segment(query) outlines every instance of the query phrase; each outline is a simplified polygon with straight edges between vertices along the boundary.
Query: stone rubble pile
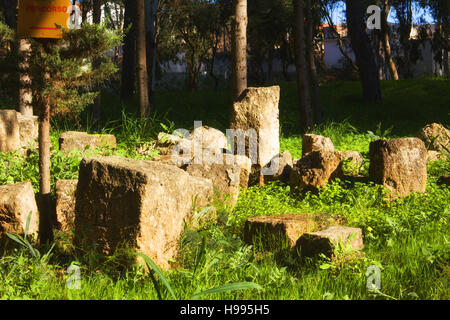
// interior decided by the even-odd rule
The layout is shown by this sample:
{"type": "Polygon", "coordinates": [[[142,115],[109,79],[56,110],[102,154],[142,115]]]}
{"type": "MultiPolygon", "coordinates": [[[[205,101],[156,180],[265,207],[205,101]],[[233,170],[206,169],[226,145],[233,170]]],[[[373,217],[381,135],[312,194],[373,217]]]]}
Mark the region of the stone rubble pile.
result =
{"type": "MultiPolygon", "coordinates": [[[[233,106],[229,131],[226,135],[219,130],[206,126],[196,126],[193,131],[180,134],[159,133],[156,145],[161,154],[151,161],[130,159],[119,157],[84,157],[79,168],[78,180],[61,180],[56,182],[56,228],[63,231],[74,230],[74,241],[79,245],[95,243],[98,251],[111,255],[119,245],[126,245],[147,255],[164,269],[171,268],[170,260],[178,255],[180,237],[186,222],[192,219],[194,209],[212,207],[216,200],[225,201],[231,208],[237,202],[240,188],[247,188],[251,183],[252,175],[264,176],[264,182],[279,181],[290,185],[292,189],[318,192],[331,180],[343,177],[342,165],[345,160],[361,165],[365,159],[357,150],[337,151],[330,138],[314,134],[306,134],[303,138],[301,159],[293,159],[289,151],[280,152],[278,108],[280,89],[276,86],[267,88],[248,88],[233,106]],[[244,145],[237,146],[241,137],[244,145]]],[[[374,141],[370,144],[369,161],[369,179],[390,189],[392,198],[404,197],[413,192],[425,192],[427,177],[427,162],[447,155],[449,146],[449,131],[439,124],[432,124],[422,129],[416,137],[374,141]]],[[[332,257],[338,244],[344,243],[356,251],[363,249],[362,229],[345,226],[343,221],[322,214],[286,214],[247,219],[243,239],[250,244],[258,243],[269,249],[280,249],[283,243],[303,256],[314,256],[321,253],[332,257]]],[[[0,240],[4,239],[6,232],[23,233],[28,215],[32,213],[29,233],[38,236],[38,212],[31,182],[0,186],[0,240]]],[[[7,152],[30,146],[38,138],[37,117],[24,117],[13,110],[0,110],[0,152],[7,152]]],[[[112,135],[94,135],[83,132],[64,132],[59,139],[60,150],[66,152],[104,147],[112,149],[116,147],[116,138],[112,135]]],[[[448,185],[448,176],[443,176],[439,182],[448,185]]]]}

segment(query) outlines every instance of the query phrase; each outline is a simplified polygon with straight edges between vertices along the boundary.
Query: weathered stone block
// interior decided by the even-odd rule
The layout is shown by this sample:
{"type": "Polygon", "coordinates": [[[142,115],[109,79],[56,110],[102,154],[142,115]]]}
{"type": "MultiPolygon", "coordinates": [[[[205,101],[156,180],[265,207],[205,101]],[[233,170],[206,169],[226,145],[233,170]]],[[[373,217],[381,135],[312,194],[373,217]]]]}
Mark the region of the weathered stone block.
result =
{"type": "Polygon", "coordinates": [[[427,153],[427,162],[432,162],[440,160],[445,160],[446,158],[445,154],[438,151],[430,150],[428,150],[427,153]]]}
{"type": "Polygon", "coordinates": [[[20,136],[20,129],[16,110],[0,110],[0,152],[8,152],[17,150],[21,147],[20,136]]]}
{"type": "Polygon", "coordinates": [[[217,152],[222,151],[222,149],[227,149],[227,138],[223,132],[214,128],[206,126],[202,126],[197,128],[193,130],[189,138],[192,142],[198,146],[199,150],[208,149],[213,150],[217,152]]]}
{"type": "Polygon", "coordinates": [[[30,182],[23,182],[14,184],[0,186],[0,240],[5,238],[5,233],[23,234],[25,230],[26,222],[31,212],[31,216],[28,233],[36,237],[38,236],[39,218],[38,210],[33,189],[30,182]]]}
{"type": "Polygon", "coordinates": [[[294,164],[293,168],[290,175],[290,186],[317,192],[318,187],[325,187],[326,182],[343,176],[342,167],[341,155],[339,151],[315,151],[308,153],[302,158],[294,164]]]}
{"type": "Polygon", "coordinates": [[[195,199],[196,207],[205,207],[209,206],[213,203],[214,197],[214,189],[213,184],[211,179],[202,178],[200,177],[190,176],[189,178],[190,186],[191,184],[192,195],[195,199]]]}
{"type": "Polygon", "coordinates": [[[24,116],[18,112],[17,115],[19,126],[20,139],[21,143],[21,147],[29,147],[30,143],[34,143],[33,147],[37,147],[38,131],[39,127],[38,118],[37,116],[24,116]]]}
{"type": "Polygon", "coordinates": [[[287,245],[292,248],[296,243],[299,237],[304,233],[311,232],[325,228],[332,224],[338,223],[330,216],[314,214],[285,214],[281,215],[257,217],[247,219],[244,231],[244,241],[249,244],[253,244],[256,240],[256,245],[262,245],[263,248],[271,250],[282,249],[287,245]]]}
{"type": "Polygon", "coordinates": [[[240,168],[240,180],[239,178],[240,184],[239,182],[240,187],[244,188],[245,190],[249,185],[249,180],[252,168],[252,164],[250,159],[248,157],[241,155],[239,155],[225,154],[225,163],[230,164],[235,164],[239,166],[240,168]]]}
{"type": "Polygon", "coordinates": [[[78,180],[60,180],[56,182],[56,210],[57,228],[63,231],[68,231],[74,228],[75,214],[76,196],[76,192],[78,180]]]}
{"type": "Polygon", "coordinates": [[[400,138],[389,140],[379,140],[375,141],[370,144],[370,160],[369,175],[371,180],[378,184],[381,184],[391,191],[391,197],[404,197],[413,192],[425,192],[426,188],[427,174],[427,151],[423,142],[417,138],[400,138]]]}
{"type": "Polygon", "coordinates": [[[434,150],[434,151],[450,153],[450,131],[440,124],[433,123],[427,125],[418,132],[416,136],[424,141],[426,147],[430,150],[434,150]]]}
{"type": "Polygon", "coordinates": [[[356,151],[346,150],[348,151],[341,151],[341,155],[343,160],[346,160],[352,162],[356,164],[362,164],[364,160],[360,152],[356,151]]]}
{"type": "Polygon", "coordinates": [[[289,182],[290,173],[292,169],[293,165],[293,160],[291,155],[289,151],[287,149],[275,157],[277,158],[273,160],[272,163],[277,163],[278,165],[278,169],[276,173],[272,175],[266,175],[264,176],[264,180],[265,182],[276,181],[281,181],[285,183],[289,182]]]}
{"type": "Polygon", "coordinates": [[[81,132],[69,131],[61,134],[59,141],[60,150],[65,152],[69,152],[73,150],[79,150],[83,151],[88,147],[92,149],[100,147],[107,147],[113,149],[116,147],[116,139],[114,135],[104,134],[88,134],[85,132],[81,132]]]}
{"type": "Polygon", "coordinates": [[[258,164],[262,167],[266,166],[280,152],[279,137],[279,108],[278,108],[280,93],[280,88],[276,86],[261,88],[249,88],[245,90],[240,99],[234,103],[230,119],[230,129],[235,130],[239,129],[244,131],[253,130],[255,137],[253,143],[251,140],[253,139],[251,134],[246,138],[244,135],[239,142],[234,139],[230,141],[235,153],[241,154],[236,149],[236,143],[244,145],[246,151],[245,155],[249,157],[253,164],[258,164]],[[250,152],[249,148],[253,149],[258,148],[250,152]]]}
{"type": "Polygon", "coordinates": [[[212,182],[214,187],[219,193],[219,199],[224,200],[228,197],[228,203],[231,207],[236,203],[239,193],[241,169],[240,165],[235,161],[231,163],[226,162],[231,160],[228,155],[224,154],[203,153],[203,157],[198,158],[194,157],[191,162],[184,166],[183,167],[189,175],[202,178],[210,179],[212,182]]]}
{"type": "Polygon", "coordinates": [[[83,159],[80,165],[79,178],[76,194],[75,226],[76,240],[80,239],[82,235],[90,242],[94,242],[98,245],[98,249],[105,254],[112,254],[119,244],[125,244],[147,255],[163,268],[170,268],[169,259],[176,257],[179,249],[179,238],[183,228],[183,220],[191,213],[193,190],[189,174],[174,166],[151,161],[136,160],[117,157],[97,157],[83,159]]]}
{"type": "Polygon", "coordinates": [[[339,244],[346,246],[350,246],[354,250],[361,250],[363,247],[362,232],[360,228],[354,228],[342,226],[332,226],[325,230],[316,232],[303,234],[298,240],[295,246],[296,252],[301,254],[302,257],[309,257],[323,254],[331,258],[334,256],[336,247],[339,244]]]}
{"type": "Polygon", "coordinates": [[[336,149],[334,149],[334,145],[332,142],[330,138],[319,135],[311,134],[306,134],[303,136],[302,143],[302,157],[311,152],[316,151],[325,151],[332,152],[336,149]]]}

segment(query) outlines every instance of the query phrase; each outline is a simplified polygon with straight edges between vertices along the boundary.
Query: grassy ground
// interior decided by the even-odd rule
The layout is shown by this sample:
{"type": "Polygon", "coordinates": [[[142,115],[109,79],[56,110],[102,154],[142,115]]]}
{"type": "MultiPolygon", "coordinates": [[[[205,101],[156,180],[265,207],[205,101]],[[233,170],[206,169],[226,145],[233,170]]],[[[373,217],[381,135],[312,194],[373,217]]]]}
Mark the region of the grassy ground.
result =
{"type": "MultiPolygon", "coordinates": [[[[189,299],[197,293],[226,284],[248,282],[259,284],[257,288],[200,295],[199,299],[450,299],[449,240],[450,188],[436,184],[439,175],[450,173],[450,160],[431,163],[428,169],[427,194],[412,194],[404,199],[393,202],[385,202],[385,191],[379,186],[361,182],[336,181],[328,185],[320,195],[305,194],[300,197],[292,196],[288,187],[281,184],[274,184],[242,190],[237,205],[232,209],[224,207],[218,210],[219,219],[216,223],[205,221],[200,229],[192,230],[188,225],[181,241],[181,255],[175,262],[178,267],[165,273],[174,295],[160,279],[155,283],[138,267],[124,267],[123,256],[130,253],[124,249],[112,257],[105,258],[88,252],[84,253],[76,252],[64,234],[57,234],[56,245],[48,257],[43,255],[51,248],[38,247],[44,258],[33,258],[28,249],[0,250],[0,298],[51,299],[189,299]],[[242,229],[246,218],[255,216],[303,212],[313,212],[344,216],[349,225],[362,228],[365,246],[364,255],[354,261],[345,261],[343,252],[334,263],[321,259],[299,263],[288,250],[265,252],[242,242],[242,229]],[[367,269],[374,264],[381,269],[381,291],[376,294],[367,290],[367,269]],[[67,267],[73,263],[81,267],[81,290],[71,290],[66,287],[67,267]]],[[[386,137],[412,136],[427,123],[436,122],[449,126],[450,81],[424,79],[394,82],[383,82],[383,103],[369,106],[361,101],[359,83],[339,82],[321,86],[326,122],[314,131],[329,136],[338,150],[359,150],[367,160],[368,145],[374,137],[367,134],[369,130],[386,137]],[[375,132],[380,122],[381,130],[375,132]]],[[[53,125],[52,186],[56,180],[76,178],[82,154],[76,153],[65,156],[57,150],[57,140],[62,130],[80,129],[98,132],[113,132],[117,136],[119,144],[114,154],[137,158],[150,159],[154,154],[143,156],[136,152],[137,147],[148,144],[161,130],[180,128],[193,129],[193,120],[202,120],[204,124],[223,130],[227,128],[230,99],[229,91],[192,93],[182,92],[157,94],[154,103],[154,117],[151,127],[131,116],[123,114],[115,96],[106,94],[103,98],[104,122],[99,129],[59,122],[53,125]]],[[[280,114],[282,150],[289,150],[295,158],[301,156],[301,135],[298,129],[299,117],[295,83],[286,83],[281,86],[280,114]]],[[[26,160],[13,153],[0,155],[0,184],[30,180],[37,191],[38,156],[35,152],[26,160]]],[[[367,176],[367,161],[360,173],[367,176]]],[[[112,154],[103,149],[94,153],[112,154]]],[[[133,102],[127,108],[133,112],[133,102]]],[[[355,169],[346,167],[347,172],[355,169]]]]}

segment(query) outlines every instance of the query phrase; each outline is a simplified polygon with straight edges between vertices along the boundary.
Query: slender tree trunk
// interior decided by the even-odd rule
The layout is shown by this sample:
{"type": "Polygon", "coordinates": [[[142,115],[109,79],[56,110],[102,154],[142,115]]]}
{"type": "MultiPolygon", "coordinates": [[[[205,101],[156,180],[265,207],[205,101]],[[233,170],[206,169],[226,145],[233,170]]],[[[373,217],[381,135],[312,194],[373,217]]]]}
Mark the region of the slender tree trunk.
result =
{"type": "Polygon", "coordinates": [[[382,34],[377,29],[376,36],[377,46],[377,50],[379,77],[380,80],[384,80],[388,78],[387,77],[385,70],[386,63],[385,60],[385,52],[383,46],[382,34]]]}
{"type": "MultiPolygon", "coordinates": [[[[53,240],[52,225],[51,193],[50,180],[50,149],[51,145],[50,140],[50,97],[41,97],[38,102],[39,122],[38,133],[39,155],[39,176],[40,180],[39,201],[39,235],[41,244],[53,240]]],[[[48,39],[41,40],[44,47],[44,51],[48,51],[49,41],[48,39]]],[[[47,82],[51,77],[48,71],[44,71],[44,78],[47,82]]]]}
{"type": "Polygon", "coordinates": [[[121,96],[122,99],[129,99],[133,97],[135,89],[136,75],[136,24],[135,20],[136,12],[136,1],[125,1],[124,26],[125,30],[126,29],[131,26],[131,27],[124,37],[123,58],[122,67],[121,96]]]}
{"type": "Polygon", "coordinates": [[[387,62],[390,73],[393,80],[399,80],[398,72],[395,64],[392,57],[391,48],[389,38],[389,26],[387,20],[391,7],[389,0],[384,0],[384,7],[382,11],[381,22],[382,20],[382,29],[381,29],[383,45],[384,50],[385,60],[387,62]]]}
{"type": "Polygon", "coordinates": [[[139,104],[140,116],[143,118],[147,117],[150,113],[150,108],[148,84],[147,56],[146,49],[146,28],[145,17],[146,19],[145,10],[145,0],[137,0],[136,17],[136,51],[138,87],[139,104]]]}
{"type": "Polygon", "coordinates": [[[449,38],[449,29],[450,31],[449,18],[450,13],[449,11],[450,1],[448,1],[445,7],[443,18],[443,24],[444,48],[443,52],[444,56],[443,55],[444,76],[446,77],[450,77],[449,55],[449,45],[450,47],[449,38]]]}
{"type": "Polygon", "coordinates": [[[247,88],[247,26],[248,22],[247,13],[247,0],[233,0],[233,9],[234,19],[232,25],[232,53],[231,51],[232,59],[232,93],[233,101],[236,101],[247,88]]]}
{"type": "Polygon", "coordinates": [[[90,1],[86,0],[81,3],[82,7],[81,14],[82,12],[82,23],[83,25],[86,21],[87,23],[87,15],[89,11],[90,5],[90,1]]]}
{"type": "Polygon", "coordinates": [[[306,57],[309,69],[310,80],[312,89],[312,99],[314,107],[316,123],[322,123],[323,119],[323,110],[321,102],[318,80],[313,44],[313,14],[312,9],[311,0],[306,0],[306,10],[307,14],[306,25],[306,57]]]}
{"type": "Polygon", "coordinates": [[[288,70],[290,63],[290,56],[291,58],[290,52],[289,41],[287,38],[287,32],[284,36],[283,34],[281,49],[281,53],[282,71],[284,77],[286,81],[290,81],[291,80],[289,75],[288,70]]]}
{"type": "Polygon", "coordinates": [[[394,7],[397,13],[397,17],[399,21],[399,25],[400,41],[403,51],[403,68],[404,77],[408,78],[412,77],[411,62],[411,45],[410,36],[412,29],[412,0],[406,0],[402,1],[394,1],[394,7]]]}
{"type": "Polygon", "coordinates": [[[212,53],[211,58],[209,62],[209,68],[208,72],[209,76],[213,79],[214,83],[214,91],[217,91],[219,80],[217,76],[215,75],[214,70],[215,61],[216,59],[220,36],[220,32],[216,34],[214,42],[212,49],[212,53]]]}
{"type": "Polygon", "coordinates": [[[17,0],[2,0],[3,3],[4,13],[5,22],[11,29],[15,30],[17,25],[16,12],[17,4],[17,0]]]}
{"type": "Polygon", "coordinates": [[[298,92],[301,114],[302,118],[301,119],[302,128],[305,132],[313,128],[313,117],[311,107],[311,102],[309,90],[308,71],[306,60],[305,30],[304,11],[304,0],[293,0],[295,25],[294,27],[295,45],[295,52],[296,68],[298,92]]]}
{"type": "Polygon", "coordinates": [[[158,0],[150,0],[146,2],[146,12],[147,20],[146,18],[147,42],[147,59],[149,83],[149,91],[150,101],[152,101],[154,89],[155,89],[155,76],[157,48],[156,43],[156,13],[158,6],[158,0]]]}
{"type": "MultiPolygon", "coordinates": [[[[91,109],[92,113],[92,120],[94,125],[98,123],[100,119],[101,115],[101,87],[97,87],[93,89],[95,90],[93,91],[99,91],[99,94],[95,99],[91,109]]],[[[101,22],[102,10],[101,11],[102,2],[104,1],[96,0],[93,4],[93,23],[96,24],[100,24],[101,22]]],[[[100,66],[101,62],[100,60],[97,60],[93,61],[93,68],[97,68],[100,66]]]]}
{"type": "Polygon", "coordinates": [[[30,88],[31,82],[31,78],[28,72],[29,66],[29,56],[31,52],[31,43],[26,39],[19,39],[19,52],[23,55],[23,59],[19,66],[21,71],[20,75],[19,104],[19,110],[22,115],[27,116],[33,116],[32,96],[32,92],[30,88]]]}
{"type": "Polygon", "coordinates": [[[348,29],[350,36],[353,50],[355,54],[363,90],[363,94],[365,101],[375,103],[380,102],[382,97],[377,65],[375,59],[375,55],[371,46],[368,36],[365,31],[365,23],[364,19],[365,7],[361,1],[346,0],[346,10],[348,29]]]}

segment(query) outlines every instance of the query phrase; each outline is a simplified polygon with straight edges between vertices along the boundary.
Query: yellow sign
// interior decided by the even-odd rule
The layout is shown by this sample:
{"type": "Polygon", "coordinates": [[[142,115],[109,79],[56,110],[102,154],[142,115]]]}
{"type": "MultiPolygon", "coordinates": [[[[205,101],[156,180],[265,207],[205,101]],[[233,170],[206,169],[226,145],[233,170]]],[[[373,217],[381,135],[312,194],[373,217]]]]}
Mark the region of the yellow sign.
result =
{"type": "Polygon", "coordinates": [[[63,28],[68,29],[70,21],[70,14],[72,10],[71,0],[19,0],[18,30],[18,34],[23,37],[40,38],[62,38],[62,32],[57,28],[57,24],[63,28]]]}

